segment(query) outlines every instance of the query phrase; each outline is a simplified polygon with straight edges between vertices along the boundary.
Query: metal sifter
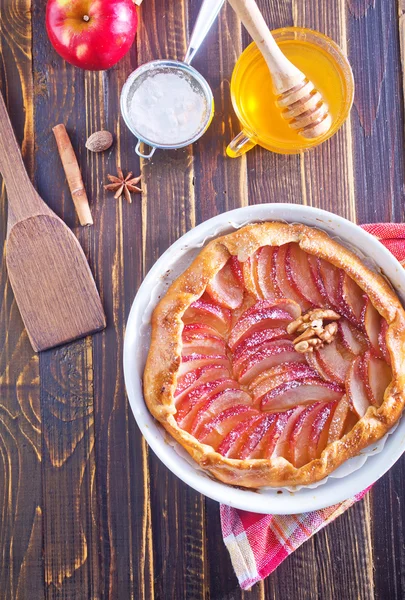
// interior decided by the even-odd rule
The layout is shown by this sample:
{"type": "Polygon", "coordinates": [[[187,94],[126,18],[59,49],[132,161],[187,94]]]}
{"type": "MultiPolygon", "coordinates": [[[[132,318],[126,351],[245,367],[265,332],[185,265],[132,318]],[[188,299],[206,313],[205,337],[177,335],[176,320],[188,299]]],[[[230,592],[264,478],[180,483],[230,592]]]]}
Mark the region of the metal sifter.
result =
{"type": "MultiPolygon", "coordinates": [[[[135,150],[138,155],[146,159],[150,159],[157,148],[164,149],[178,149],[193,143],[202,136],[209,126],[214,114],[214,102],[211,88],[203,76],[194,68],[190,64],[218,14],[225,0],[204,0],[197,18],[190,40],[188,49],[183,62],[174,60],[155,60],[142,65],[129,76],[122,89],[120,102],[122,115],[127,126],[138,139],[135,150]],[[151,86],[158,81],[157,76],[163,74],[180,78],[183,86],[189,86],[197,102],[198,118],[193,121],[193,132],[189,131],[184,139],[176,139],[174,143],[167,139],[156,139],[159,135],[152,135],[147,122],[134,118],[133,107],[143,86],[151,86]],[[141,152],[141,142],[152,148],[148,154],[141,152]]],[[[173,106],[173,119],[187,118],[187,110],[183,111],[183,115],[176,115],[176,106],[173,106]]],[[[154,102],[169,102],[169,99],[162,94],[161,101],[154,98],[154,102]]]]}

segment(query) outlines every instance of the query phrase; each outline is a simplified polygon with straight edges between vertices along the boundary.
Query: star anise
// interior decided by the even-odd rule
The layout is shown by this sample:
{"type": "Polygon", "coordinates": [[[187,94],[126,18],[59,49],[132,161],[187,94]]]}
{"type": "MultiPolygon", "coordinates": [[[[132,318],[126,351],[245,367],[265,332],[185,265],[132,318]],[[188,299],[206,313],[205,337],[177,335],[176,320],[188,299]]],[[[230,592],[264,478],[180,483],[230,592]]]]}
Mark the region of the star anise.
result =
{"type": "Polygon", "coordinates": [[[104,186],[104,189],[110,191],[115,192],[114,197],[115,199],[119,199],[123,194],[128,203],[132,203],[131,193],[142,193],[142,189],[136,186],[141,179],[141,176],[132,178],[132,172],[130,172],[124,177],[121,167],[117,167],[117,177],[109,174],[107,175],[108,179],[111,183],[104,186]]]}

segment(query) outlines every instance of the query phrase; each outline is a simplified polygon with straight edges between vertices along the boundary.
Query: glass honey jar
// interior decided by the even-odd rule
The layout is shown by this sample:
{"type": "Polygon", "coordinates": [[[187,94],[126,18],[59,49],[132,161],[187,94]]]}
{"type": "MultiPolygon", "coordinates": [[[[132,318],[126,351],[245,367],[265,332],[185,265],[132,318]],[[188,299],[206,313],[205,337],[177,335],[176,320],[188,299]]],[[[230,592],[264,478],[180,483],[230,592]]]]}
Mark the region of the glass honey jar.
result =
{"type": "Polygon", "coordinates": [[[336,133],[346,119],[352,106],[354,94],[354,81],[350,64],[340,48],[333,40],[318,32],[304,28],[290,27],[271,31],[274,37],[286,57],[303,72],[321,94],[328,105],[332,120],[332,126],[326,134],[314,139],[307,139],[291,128],[283,117],[280,109],[276,104],[276,97],[272,90],[272,80],[266,63],[255,43],[250,44],[239,57],[234,69],[231,82],[231,96],[234,109],[243,128],[229,145],[227,151],[228,157],[239,157],[257,144],[273,152],[285,154],[295,154],[318,145],[336,133]]]}

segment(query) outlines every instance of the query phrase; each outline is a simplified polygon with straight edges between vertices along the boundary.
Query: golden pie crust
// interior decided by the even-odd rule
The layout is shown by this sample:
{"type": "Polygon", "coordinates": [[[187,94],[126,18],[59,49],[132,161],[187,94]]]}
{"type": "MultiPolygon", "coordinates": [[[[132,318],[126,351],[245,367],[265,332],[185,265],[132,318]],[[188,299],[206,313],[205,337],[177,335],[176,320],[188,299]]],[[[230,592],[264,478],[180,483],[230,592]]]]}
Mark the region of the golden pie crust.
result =
{"type": "Polygon", "coordinates": [[[367,268],[357,256],[321,231],[302,225],[292,225],[276,222],[265,222],[246,226],[235,232],[213,240],[203,249],[191,265],[170,287],[154,311],[152,319],[152,331],[151,344],[144,374],[144,396],[150,412],[189,453],[198,464],[219,480],[228,484],[254,488],[264,486],[276,487],[313,484],[327,476],[346,460],[356,455],[364,448],[382,438],[401,416],[405,401],[405,313],[396,295],[384,278],[367,268]],[[178,371],[181,361],[183,315],[188,307],[202,295],[212,278],[226,263],[231,256],[237,256],[242,263],[262,246],[281,246],[290,242],[297,242],[302,250],[325,260],[346,272],[368,296],[374,306],[387,323],[386,344],[391,358],[392,380],[386,390],[381,407],[370,406],[365,414],[348,433],[338,440],[326,446],[320,457],[298,468],[282,457],[266,459],[236,459],[226,458],[179,427],[174,417],[176,410],[174,399],[178,371]]]}

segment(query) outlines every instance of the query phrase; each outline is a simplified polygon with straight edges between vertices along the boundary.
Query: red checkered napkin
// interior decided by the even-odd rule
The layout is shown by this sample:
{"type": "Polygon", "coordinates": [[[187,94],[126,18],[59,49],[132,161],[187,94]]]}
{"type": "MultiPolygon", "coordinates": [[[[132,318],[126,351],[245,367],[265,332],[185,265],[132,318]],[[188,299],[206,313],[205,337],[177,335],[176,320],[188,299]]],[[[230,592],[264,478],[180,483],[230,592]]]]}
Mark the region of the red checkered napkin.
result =
{"type": "MultiPolygon", "coordinates": [[[[249,589],[257,582],[265,578],[276,569],[283,560],[321,529],[326,526],[364,496],[370,487],[354,497],[331,507],[311,512],[293,515],[262,515],[235,509],[225,505],[221,505],[220,512],[222,531],[225,544],[230,554],[232,564],[242,589],[249,589]]],[[[362,225],[365,230],[374,235],[384,244],[405,267],[405,224],[389,223],[362,225]]]]}

